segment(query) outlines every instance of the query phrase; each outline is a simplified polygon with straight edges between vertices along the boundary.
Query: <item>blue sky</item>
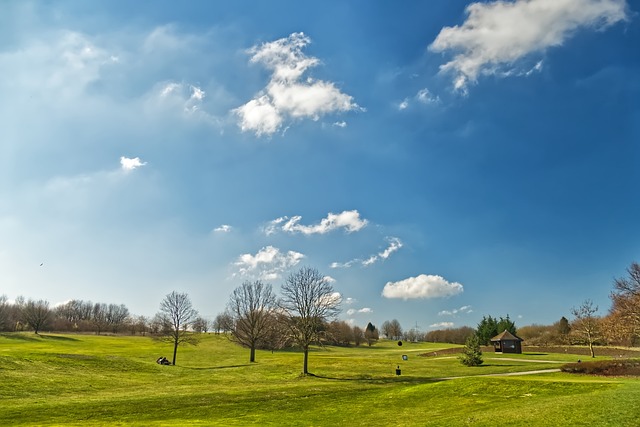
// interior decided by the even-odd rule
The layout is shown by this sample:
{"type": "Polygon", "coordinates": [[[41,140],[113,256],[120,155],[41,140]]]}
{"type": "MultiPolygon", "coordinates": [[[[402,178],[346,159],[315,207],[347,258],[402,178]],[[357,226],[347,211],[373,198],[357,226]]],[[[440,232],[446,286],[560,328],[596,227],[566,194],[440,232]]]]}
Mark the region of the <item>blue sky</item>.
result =
{"type": "Polygon", "coordinates": [[[288,273],[309,265],[328,276],[344,301],[341,318],[362,326],[396,318],[407,329],[416,325],[422,330],[476,324],[483,315],[511,316],[517,325],[553,323],[589,297],[606,313],[613,281],[633,261],[640,261],[640,18],[638,4],[619,0],[540,0],[472,3],[450,0],[404,3],[332,0],[320,2],[103,1],[3,2],[0,21],[0,294],[48,300],[52,305],[72,299],[124,304],[135,314],[154,315],[164,295],[174,290],[188,293],[201,314],[212,317],[224,310],[230,292],[245,280],[265,280],[278,289],[288,273]]]}

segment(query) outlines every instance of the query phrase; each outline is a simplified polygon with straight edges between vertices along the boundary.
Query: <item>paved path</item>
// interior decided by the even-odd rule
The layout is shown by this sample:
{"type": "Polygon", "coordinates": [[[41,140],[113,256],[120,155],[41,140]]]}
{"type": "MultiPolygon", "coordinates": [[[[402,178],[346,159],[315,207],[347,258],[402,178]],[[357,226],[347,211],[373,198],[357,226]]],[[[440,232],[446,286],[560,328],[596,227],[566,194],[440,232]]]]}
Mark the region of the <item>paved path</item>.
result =
{"type": "Polygon", "coordinates": [[[545,363],[564,364],[568,362],[558,361],[545,360],[531,359],[507,358],[486,358],[489,360],[496,360],[517,361],[525,362],[540,363],[545,363]]]}
{"type": "Polygon", "coordinates": [[[482,377],[494,377],[513,376],[528,375],[539,374],[560,372],[560,369],[556,368],[557,369],[547,369],[530,371],[516,372],[504,373],[486,374],[472,375],[464,376],[450,377],[436,378],[436,380],[450,380],[463,378],[482,377]]]}

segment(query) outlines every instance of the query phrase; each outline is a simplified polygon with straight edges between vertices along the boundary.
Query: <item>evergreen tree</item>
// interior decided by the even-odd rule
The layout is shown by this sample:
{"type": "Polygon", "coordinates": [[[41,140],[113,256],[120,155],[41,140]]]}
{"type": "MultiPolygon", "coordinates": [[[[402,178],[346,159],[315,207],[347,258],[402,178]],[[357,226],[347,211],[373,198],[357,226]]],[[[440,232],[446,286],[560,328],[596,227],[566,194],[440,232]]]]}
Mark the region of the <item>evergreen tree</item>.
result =
{"type": "Polygon", "coordinates": [[[489,345],[490,339],[498,334],[498,321],[489,315],[490,316],[483,316],[483,318],[477,327],[476,334],[480,345],[489,345]]]}
{"type": "MultiPolygon", "coordinates": [[[[500,319],[497,324],[497,331],[496,335],[501,333],[505,331],[506,330],[511,333],[511,334],[516,335],[517,330],[514,322],[510,320],[510,318],[508,314],[505,318],[500,317],[500,319]]],[[[489,337],[492,338],[494,337],[489,337]]]]}
{"type": "Polygon", "coordinates": [[[480,343],[479,338],[475,335],[471,335],[466,341],[465,346],[462,353],[459,357],[462,364],[466,366],[478,366],[483,363],[482,354],[480,347],[480,343]]]}
{"type": "Polygon", "coordinates": [[[568,319],[567,319],[563,316],[558,323],[558,332],[559,332],[561,336],[565,336],[565,337],[570,333],[571,329],[568,319]]]}

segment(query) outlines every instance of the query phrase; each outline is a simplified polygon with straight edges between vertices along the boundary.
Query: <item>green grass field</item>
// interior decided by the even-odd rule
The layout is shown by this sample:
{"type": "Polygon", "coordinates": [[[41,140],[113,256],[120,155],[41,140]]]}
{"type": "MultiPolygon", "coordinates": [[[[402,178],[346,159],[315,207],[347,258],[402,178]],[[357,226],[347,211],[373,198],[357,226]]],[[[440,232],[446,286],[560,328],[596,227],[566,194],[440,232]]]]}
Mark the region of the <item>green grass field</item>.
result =
{"type": "Polygon", "coordinates": [[[332,426],[340,425],[399,426],[640,426],[640,382],[636,379],[602,378],[556,373],[516,376],[484,377],[480,375],[558,368],[562,363],[577,360],[575,355],[547,354],[498,355],[484,352],[485,364],[476,368],[463,367],[455,357],[420,357],[419,354],[445,347],[426,343],[397,346],[395,342],[381,342],[372,347],[344,348],[329,347],[313,349],[308,367],[314,376],[301,377],[302,354],[294,351],[257,352],[257,363],[248,364],[248,350],[240,348],[221,336],[207,335],[198,347],[185,346],[179,349],[176,366],[162,366],[155,363],[157,356],[171,356],[171,346],[145,337],[69,335],[0,334],[0,426],[16,425],[138,425],[142,426],[221,425],[227,426],[266,425],[332,426]],[[397,364],[402,368],[402,376],[394,375],[397,364]]]}

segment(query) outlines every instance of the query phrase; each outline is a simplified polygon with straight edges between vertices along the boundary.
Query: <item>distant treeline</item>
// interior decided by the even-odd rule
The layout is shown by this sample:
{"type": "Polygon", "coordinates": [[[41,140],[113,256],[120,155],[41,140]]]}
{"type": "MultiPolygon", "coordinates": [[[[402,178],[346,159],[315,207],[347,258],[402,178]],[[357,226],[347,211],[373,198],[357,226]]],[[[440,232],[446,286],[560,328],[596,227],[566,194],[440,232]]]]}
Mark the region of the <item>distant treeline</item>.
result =
{"type": "MultiPolygon", "coordinates": [[[[384,322],[379,329],[370,323],[364,328],[339,320],[318,319],[316,326],[321,342],[343,346],[367,344],[372,346],[380,337],[411,342],[425,341],[441,343],[464,344],[467,338],[474,334],[486,345],[491,337],[507,330],[525,340],[526,345],[564,345],[575,344],[636,346],[640,344],[640,264],[633,262],[627,270],[627,276],[614,280],[611,296],[612,306],[604,317],[597,315],[598,309],[590,300],[585,300],[580,306],[571,308],[572,320],[562,317],[552,325],[528,325],[518,329],[509,316],[497,318],[485,315],[476,328],[466,326],[421,332],[416,327],[405,331],[396,319],[384,322]]],[[[79,300],[73,300],[53,308],[44,300],[36,300],[19,297],[12,303],[3,294],[0,298],[0,331],[6,332],[21,331],[43,331],[127,334],[137,335],[162,334],[166,322],[160,314],[150,317],[132,314],[124,304],[110,304],[79,300]]],[[[228,309],[211,320],[198,317],[188,325],[191,332],[231,333],[238,338],[238,316],[228,309]]],[[[270,339],[257,343],[262,348],[287,347],[286,332],[274,328],[270,339]]],[[[275,316],[278,312],[274,311],[269,314],[275,316]]]]}

